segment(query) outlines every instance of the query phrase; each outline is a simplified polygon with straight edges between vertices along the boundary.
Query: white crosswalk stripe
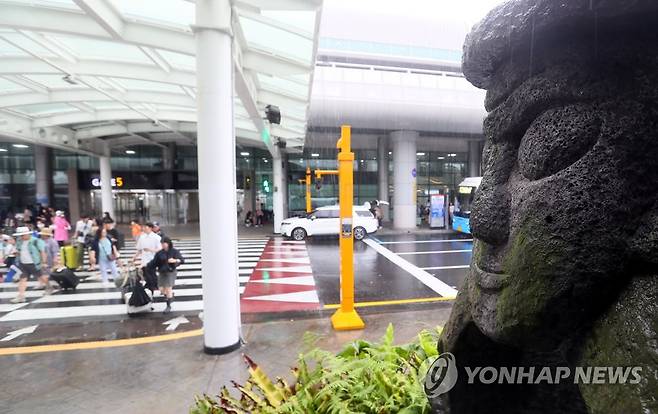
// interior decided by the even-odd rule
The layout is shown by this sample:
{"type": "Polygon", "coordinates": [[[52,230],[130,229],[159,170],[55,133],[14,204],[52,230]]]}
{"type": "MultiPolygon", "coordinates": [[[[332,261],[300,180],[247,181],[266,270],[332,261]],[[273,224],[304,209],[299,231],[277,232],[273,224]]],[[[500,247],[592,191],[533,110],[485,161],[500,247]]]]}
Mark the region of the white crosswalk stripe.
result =
{"type": "MultiPolygon", "coordinates": [[[[97,272],[80,271],[75,273],[83,279],[75,291],[66,292],[59,291],[51,295],[44,295],[44,290],[33,290],[39,283],[35,281],[29,281],[26,295],[27,303],[13,304],[9,301],[17,295],[17,284],[12,282],[0,283],[0,322],[61,319],[97,316],[109,316],[126,315],[127,306],[121,302],[121,291],[111,282],[101,282],[97,272]]],[[[185,264],[179,266],[174,291],[175,299],[172,306],[173,311],[183,311],[202,310],[202,295],[201,249],[199,240],[184,240],[173,243],[186,260],[185,264]]],[[[244,292],[247,283],[267,243],[268,239],[238,239],[238,279],[240,295],[244,292]]],[[[129,261],[135,253],[135,243],[129,240],[120,252],[122,260],[129,261]]],[[[164,299],[157,290],[154,297],[155,312],[164,310],[164,299]]],[[[88,264],[88,258],[85,256],[85,268],[88,264]]]]}

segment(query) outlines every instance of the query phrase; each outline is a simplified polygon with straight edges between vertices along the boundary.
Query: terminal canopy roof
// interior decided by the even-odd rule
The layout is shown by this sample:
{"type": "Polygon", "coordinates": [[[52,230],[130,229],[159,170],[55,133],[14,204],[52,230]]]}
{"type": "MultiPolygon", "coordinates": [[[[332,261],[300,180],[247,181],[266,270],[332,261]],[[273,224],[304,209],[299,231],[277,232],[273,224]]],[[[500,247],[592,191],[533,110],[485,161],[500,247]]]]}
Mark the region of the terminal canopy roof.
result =
{"type": "MultiPolygon", "coordinates": [[[[138,144],[164,145],[169,142],[194,144],[196,136],[196,47],[194,34],[195,2],[187,0],[0,0],[0,137],[31,142],[84,153],[100,154],[138,144]]],[[[251,145],[265,145],[270,136],[286,141],[288,148],[302,147],[305,135],[322,0],[232,0],[235,129],[238,142],[251,145]],[[266,105],[278,105],[282,116],[280,125],[269,125],[263,119],[266,105]]]]}

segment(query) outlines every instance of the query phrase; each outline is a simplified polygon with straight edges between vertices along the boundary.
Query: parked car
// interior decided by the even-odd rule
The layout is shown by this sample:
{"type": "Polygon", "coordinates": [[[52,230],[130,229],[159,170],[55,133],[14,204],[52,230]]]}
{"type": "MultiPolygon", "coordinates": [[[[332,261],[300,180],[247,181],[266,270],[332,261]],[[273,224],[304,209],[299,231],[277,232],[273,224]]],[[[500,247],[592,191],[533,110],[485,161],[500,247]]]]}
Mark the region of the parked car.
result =
{"type": "MultiPolygon", "coordinates": [[[[285,219],[282,223],[281,228],[281,233],[283,236],[290,237],[295,240],[304,240],[307,236],[322,235],[338,235],[340,226],[339,211],[339,206],[333,205],[318,208],[304,217],[297,217],[285,219]]],[[[378,228],[378,221],[369,210],[368,206],[353,206],[353,235],[356,240],[363,240],[368,234],[376,232],[378,228]]]]}

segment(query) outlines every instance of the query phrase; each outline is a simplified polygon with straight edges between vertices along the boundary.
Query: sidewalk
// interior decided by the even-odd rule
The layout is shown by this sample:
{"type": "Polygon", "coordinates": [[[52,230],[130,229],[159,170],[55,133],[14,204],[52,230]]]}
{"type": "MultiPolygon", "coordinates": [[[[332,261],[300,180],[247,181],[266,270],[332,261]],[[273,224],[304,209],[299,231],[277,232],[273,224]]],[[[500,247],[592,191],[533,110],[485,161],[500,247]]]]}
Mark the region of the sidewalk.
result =
{"type": "Polygon", "coordinates": [[[195,394],[217,394],[222,384],[232,388],[230,380],[242,382],[249,376],[241,354],[247,354],[273,377],[278,375],[290,378],[290,367],[294,365],[299,352],[304,352],[304,332],[312,332],[321,336],[318,346],[335,353],[346,344],[358,339],[377,340],[383,336],[389,322],[395,326],[395,343],[411,341],[422,328],[431,329],[446,322],[450,312],[450,306],[438,305],[433,309],[375,314],[362,314],[367,327],[361,331],[333,331],[328,318],[269,322],[243,325],[243,335],[247,345],[227,355],[212,356],[202,353],[202,340],[201,336],[158,343],[111,348],[29,354],[0,357],[0,370],[10,383],[21,385],[4,387],[1,411],[17,414],[47,413],[51,414],[124,413],[186,413],[191,405],[195,394]]]}

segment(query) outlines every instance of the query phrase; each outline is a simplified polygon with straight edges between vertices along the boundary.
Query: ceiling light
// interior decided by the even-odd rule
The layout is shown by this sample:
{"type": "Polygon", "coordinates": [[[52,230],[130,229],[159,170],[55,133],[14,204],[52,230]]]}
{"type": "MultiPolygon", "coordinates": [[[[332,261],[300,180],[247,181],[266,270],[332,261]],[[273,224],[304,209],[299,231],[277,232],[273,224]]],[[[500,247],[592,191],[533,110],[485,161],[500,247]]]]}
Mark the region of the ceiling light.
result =
{"type": "Polygon", "coordinates": [[[392,152],[390,151],[389,150],[388,155],[392,155],[392,152]]]}
{"type": "Polygon", "coordinates": [[[0,152],[7,152],[8,150],[4,148],[0,148],[0,152]]]}
{"type": "Polygon", "coordinates": [[[426,154],[423,152],[417,152],[417,154],[415,155],[419,156],[423,156],[426,154]]]}
{"type": "Polygon", "coordinates": [[[442,156],[440,156],[436,158],[439,160],[443,160],[446,158],[442,156]]]}
{"type": "Polygon", "coordinates": [[[318,153],[313,153],[312,152],[311,157],[318,157],[321,155],[318,153]]]}
{"type": "Polygon", "coordinates": [[[455,153],[451,153],[446,155],[448,155],[448,157],[455,157],[458,155],[455,153]]]}
{"type": "Polygon", "coordinates": [[[248,156],[251,154],[248,152],[240,152],[240,155],[243,156],[248,156]]]}
{"type": "Polygon", "coordinates": [[[15,148],[21,148],[19,149],[27,148],[30,146],[23,144],[13,144],[12,146],[15,148]]]}
{"type": "Polygon", "coordinates": [[[268,160],[267,159],[263,159],[264,164],[265,163],[268,163],[268,160]]]}
{"type": "Polygon", "coordinates": [[[133,150],[126,150],[125,153],[131,155],[133,155],[137,153],[133,150]]]}

